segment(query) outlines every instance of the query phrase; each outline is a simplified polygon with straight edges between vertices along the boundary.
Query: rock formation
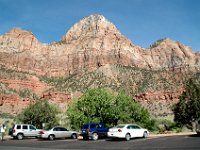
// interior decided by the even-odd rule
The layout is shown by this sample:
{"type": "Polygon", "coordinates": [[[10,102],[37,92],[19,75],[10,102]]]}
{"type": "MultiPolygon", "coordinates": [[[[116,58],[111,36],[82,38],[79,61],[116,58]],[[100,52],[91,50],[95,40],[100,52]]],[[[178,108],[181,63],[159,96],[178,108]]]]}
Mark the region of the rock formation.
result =
{"type": "MultiPolygon", "coordinates": [[[[93,71],[107,65],[115,65],[117,64],[125,66],[130,66],[150,70],[167,70],[177,72],[189,72],[187,71],[197,72],[200,68],[200,55],[193,53],[191,48],[180,43],[171,40],[167,38],[154,45],[153,47],[145,49],[134,44],[127,38],[120,33],[115,26],[104,17],[100,15],[92,15],[84,18],[73,26],[71,28],[63,37],[61,41],[48,44],[44,44],[38,41],[32,33],[28,31],[25,31],[19,28],[15,28],[0,37],[0,65],[12,70],[34,74],[38,76],[58,77],[67,76],[74,74],[81,74],[82,70],[93,71]]],[[[49,95],[56,97],[56,91],[53,95],[51,92],[48,94],[44,94],[44,97],[51,99],[49,95]]],[[[17,81],[6,81],[3,77],[0,81],[1,83],[12,82],[16,85],[17,81]]],[[[34,90],[37,92],[41,86],[36,84],[35,85],[36,89],[34,90]]],[[[165,94],[161,94],[160,99],[167,96],[165,94]]],[[[1,98],[1,106],[3,102],[2,102],[4,98],[1,98]]],[[[66,99],[69,99],[68,93],[66,97],[66,99]]],[[[26,86],[30,86],[28,81],[26,86]]],[[[12,83],[6,83],[12,86],[12,83]]],[[[141,98],[137,97],[140,101],[141,98]]],[[[54,98],[59,101],[58,98],[54,98]]]]}
{"type": "Polygon", "coordinates": [[[38,41],[31,32],[25,31],[18,28],[11,29],[11,31],[0,37],[0,63],[10,68],[16,69],[16,70],[32,72],[42,75],[55,76],[62,76],[71,74],[85,68],[92,70],[107,64],[119,64],[127,66],[134,66],[142,68],[151,69],[176,68],[195,67],[199,68],[199,61],[200,57],[192,52],[191,48],[177,42],[167,39],[163,41],[155,47],[150,49],[144,49],[137,46],[119,32],[115,26],[104,17],[99,15],[92,15],[83,19],[77,23],[65,34],[60,42],[49,44],[43,44],[38,41]]]}

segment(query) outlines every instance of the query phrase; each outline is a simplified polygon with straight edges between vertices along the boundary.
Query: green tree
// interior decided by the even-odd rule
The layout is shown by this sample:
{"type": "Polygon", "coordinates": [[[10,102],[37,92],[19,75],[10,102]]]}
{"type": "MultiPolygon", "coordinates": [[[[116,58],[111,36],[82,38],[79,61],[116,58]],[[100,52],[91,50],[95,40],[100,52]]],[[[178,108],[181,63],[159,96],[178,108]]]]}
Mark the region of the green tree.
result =
{"type": "Polygon", "coordinates": [[[179,102],[175,105],[174,109],[173,109],[175,117],[174,118],[175,121],[179,126],[188,125],[192,126],[194,130],[194,125],[200,118],[200,80],[199,73],[192,78],[187,81],[185,85],[185,90],[179,98],[179,102]]]}
{"type": "Polygon", "coordinates": [[[69,106],[68,110],[67,111],[67,115],[70,120],[70,122],[72,126],[72,128],[79,129],[80,127],[83,123],[92,122],[99,122],[104,123],[110,126],[115,125],[119,123],[128,123],[135,122],[141,124],[145,126],[148,124],[153,124],[152,120],[151,120],[149,112],[136,102],[129,96],[124,93],[126,92],[121,92],[117,94],[117,95],[104,89],[90,89],[81,97],[69,106]]]}
{"type": "Polygon", "coordinates": [[[50,128],[58,124],[58,120],[57,115],[59,112],[58,108],[54,106],[49,104],[47,100],[40,100],[33,104],[32,104],[23,111],[17,116],[17,120],[23,123],[32,124],[36,126],[38,128],[42,128],[42,124],[45,123],[45,128],[50,128]]]}

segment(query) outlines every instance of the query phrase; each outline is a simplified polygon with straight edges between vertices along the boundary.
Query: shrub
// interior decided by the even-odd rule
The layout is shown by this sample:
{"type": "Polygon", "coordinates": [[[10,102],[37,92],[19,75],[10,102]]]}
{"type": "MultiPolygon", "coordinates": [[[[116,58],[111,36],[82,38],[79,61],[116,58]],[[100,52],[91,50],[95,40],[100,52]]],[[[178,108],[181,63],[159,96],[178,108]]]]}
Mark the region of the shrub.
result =
{"type": "Polygon", "coordinates": [[[45,128],[50,128],[58,124],[58,120],[57,115],[59,113],[58,108],[54,106],[49,104],[47,100],[40,100],[33,104],[32,104],[19,114],[16,119],[21,122],[23,123],[32,124],[36,126],[38,128],[43,128],[43,123],[45,123],[45,128]]]}

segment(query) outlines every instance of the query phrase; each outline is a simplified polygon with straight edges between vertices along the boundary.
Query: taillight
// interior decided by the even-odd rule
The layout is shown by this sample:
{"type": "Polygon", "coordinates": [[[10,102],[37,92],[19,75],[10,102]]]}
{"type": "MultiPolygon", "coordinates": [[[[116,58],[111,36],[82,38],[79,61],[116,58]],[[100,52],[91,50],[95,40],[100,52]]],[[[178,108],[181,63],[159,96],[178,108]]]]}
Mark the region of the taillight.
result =
{"type": "Polygon", "coordinates": [[[118,129],[118,132],[122,132],[122,130],[120,129],[118,129]]]}
{"type": "Polygon", "coordinates": [[[46,134],[42,131],[40,131],[39,134],[46,134]]]}
{"type": "Polygon", "coordinates": [[[15,131],[17,130],[13,129],[13,133],[15,133],[15,131]]]}

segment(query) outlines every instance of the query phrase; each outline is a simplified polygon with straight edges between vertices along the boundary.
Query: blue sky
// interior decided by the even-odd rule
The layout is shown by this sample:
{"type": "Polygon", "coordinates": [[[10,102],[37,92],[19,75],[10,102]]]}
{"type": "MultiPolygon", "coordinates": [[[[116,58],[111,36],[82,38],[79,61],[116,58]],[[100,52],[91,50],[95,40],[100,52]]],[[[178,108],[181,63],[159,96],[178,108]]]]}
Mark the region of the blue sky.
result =
{"type": "Polygon", "coordinates": [[[54,41],[59,41],[69,28],[86,16],[93,14],[99,14],[104,16],[114,24],[122,34],[129,38],[132,42],[142,47],[146,48],[156,40],[167,37],[175,41],[178,41],[184,44],[192,47],[194,52],[200,51],[200,0],[0,0],[0,35],[4,34],[14,27],[18,27],[30,31],[35,35],[37,39],[43,43],[50,43],[54,41]]]}

